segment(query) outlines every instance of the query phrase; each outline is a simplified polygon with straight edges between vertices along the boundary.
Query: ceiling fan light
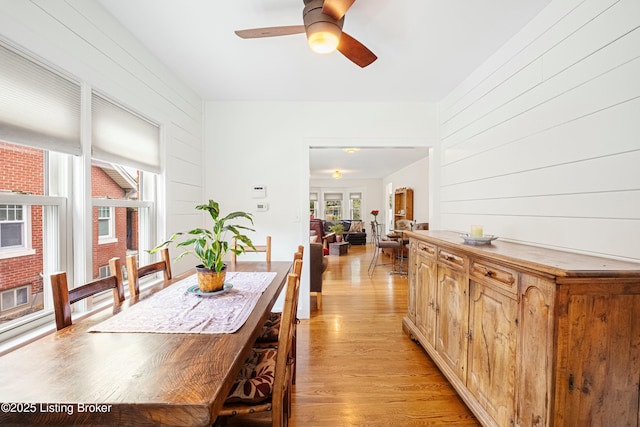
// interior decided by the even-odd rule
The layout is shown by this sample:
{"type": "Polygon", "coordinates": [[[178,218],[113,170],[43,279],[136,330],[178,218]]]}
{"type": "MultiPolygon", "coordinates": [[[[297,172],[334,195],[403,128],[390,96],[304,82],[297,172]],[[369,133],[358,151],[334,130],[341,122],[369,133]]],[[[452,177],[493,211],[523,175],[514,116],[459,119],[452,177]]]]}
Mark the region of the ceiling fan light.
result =
{"type": "Polygon", "coordinates": [[[308,42],[311,48],[314,52],[323,54],[330,53],[336,50],[341,36],[341,29],[333,23],[321,21],[310,25],[307,29],[308,42]]]}
{"type": "Polygon", "coordinates": [[[336,179],[341,179],[342,177],[342,173],[338,170],[336,170],[332,175],[333,178],[336,179]]]}

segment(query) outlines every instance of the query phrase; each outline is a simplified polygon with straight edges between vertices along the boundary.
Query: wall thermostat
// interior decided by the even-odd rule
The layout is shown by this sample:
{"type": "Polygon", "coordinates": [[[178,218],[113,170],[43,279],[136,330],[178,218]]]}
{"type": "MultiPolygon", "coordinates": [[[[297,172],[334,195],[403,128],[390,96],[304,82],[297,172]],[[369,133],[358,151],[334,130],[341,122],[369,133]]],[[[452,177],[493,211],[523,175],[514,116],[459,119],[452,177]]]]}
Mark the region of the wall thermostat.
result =
{"type": "Polygon", "coordinates": [[[255,198],[262,198],[266,197],[266,186],[258,185],[252,187],[252,197],[255,198]]]}
{"type": "Polygon", "coordinates": [[[256,211],[260,212],[264,212],[268,210],[269,206],[268,203],[262,203],[262,202],[256,204],[256,211]]]}

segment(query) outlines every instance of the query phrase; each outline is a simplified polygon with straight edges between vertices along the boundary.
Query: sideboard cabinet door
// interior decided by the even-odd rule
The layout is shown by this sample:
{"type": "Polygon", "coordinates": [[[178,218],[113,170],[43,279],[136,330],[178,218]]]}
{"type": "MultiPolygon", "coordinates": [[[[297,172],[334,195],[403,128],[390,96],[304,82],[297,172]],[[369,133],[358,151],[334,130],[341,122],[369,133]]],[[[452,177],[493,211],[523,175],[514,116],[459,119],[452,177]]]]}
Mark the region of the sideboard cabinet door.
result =
{"type": "Polygon", "coordinates": [[[408,309],[407,318],[411,323],[416,324],[416,307],[417,303],[416,296],[416,281],[417,279],[416,274],[418,257],[417,256],[417,252],[418,240],[411,238],[409,245],[409,256],[407,262],[408,270],[408,309]]]}
{"type": "Polygon", "coordinates": [[[418,329],[424,336],[427,340],[428,345],[435,349],[435,340],[437,316],[436,306],[437,302],[437,267],[435,259],[435,247],[420,242],[416,250],[416,325],[418,329]]]}
{"type": "Polygon", "coordinates": [[[468,307],[469,303],[468,292],[468,281],[466,273],[440,264],[437,270],[438,278],[437,301],[436,310],[438,317],[436,328],[436,349],[444,361],[461,380],[466,384],[466,368],[468,336],[468,307]]]}
{"type": "Polygon", "coordinates": [[[539,277],[527,274],[521,274],[519,323],[520,335],[518,350],[518,394],[517,427],[543,427],[551,425],[551,397],[549,392],[553,386],[554,317],[555,282],[550,278],[539,277]]]}
{"type": "Polygon", "coordinates": [[[497,424],[501,426],[514,426],[516,417],[515,403],[516,399],[517,345],[518,325],[518,305],[515,295],[503,293],[475,281],[471,281],[470,290],[468,364],[467,387],[497,424]]]}

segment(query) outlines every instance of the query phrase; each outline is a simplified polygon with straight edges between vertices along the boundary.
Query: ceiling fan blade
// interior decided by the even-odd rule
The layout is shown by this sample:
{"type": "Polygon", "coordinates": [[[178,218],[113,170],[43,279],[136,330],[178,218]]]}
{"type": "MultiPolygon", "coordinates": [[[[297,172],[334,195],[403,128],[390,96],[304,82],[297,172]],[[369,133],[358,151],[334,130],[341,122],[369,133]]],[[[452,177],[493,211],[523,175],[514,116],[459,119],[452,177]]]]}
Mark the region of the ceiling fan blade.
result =
{"type": "Polygon", "coordinates": [[[323,6],[322,12],[336,20],[340,20],[345,14],[356,0],[325,0],[323,6]]]}
{"type": "Polygon", "coordinates": [[[361,43],[343,31],[337,48],[338,52],[339,51],[347,58],[357,65],[363,68],[374,62],[377,58],[377,56],[361,43]]]}
{"type": "Polygon", "coordinates": [[[297,25],[293,26],[286,26],[272,27],[258,28],[242,30],[235,30],[236,35],[244,39],[258,38],[271,37],[281,36],[304,33],[305,29],[304,25],[297,25]]]}

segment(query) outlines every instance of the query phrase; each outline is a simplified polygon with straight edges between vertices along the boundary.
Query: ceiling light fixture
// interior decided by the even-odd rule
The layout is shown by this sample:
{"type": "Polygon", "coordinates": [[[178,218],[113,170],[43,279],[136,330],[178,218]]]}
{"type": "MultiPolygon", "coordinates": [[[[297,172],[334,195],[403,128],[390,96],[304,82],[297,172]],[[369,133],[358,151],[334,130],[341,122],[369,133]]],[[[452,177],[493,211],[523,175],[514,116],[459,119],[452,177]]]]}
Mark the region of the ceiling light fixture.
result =
{"type": "Polygon", "coordinates": [[[360,148],[344,148],[343,151],[347,153],[356,153],[360,151],[360,148]]]}
{"type": "Polygon", "coordinates": [[[312,50],[317,53],[324,54],[334,52],[337,48],[342,31],[338,26],[330,22],[318,22],[309,26],[306,31],[309,45],[312,50]]]}
{"type": "Polygon", "coordinates": [[[336,17],[331,16],[323,12],[324,0],[305,0],[305,7],[303,11],[303,18],[305,30],[310,48],[317,53],[324,54],[333,52],[337,49],[342,33],[342,29],[344,21],[344,15],[336,17]]]}
{"type": "Polygon", "coordinates": [[[339,170],[336,170],[332,175],[332,176],[334,179],[338,179],[342,178],[343,175],[342,174],[339,170]]]}

